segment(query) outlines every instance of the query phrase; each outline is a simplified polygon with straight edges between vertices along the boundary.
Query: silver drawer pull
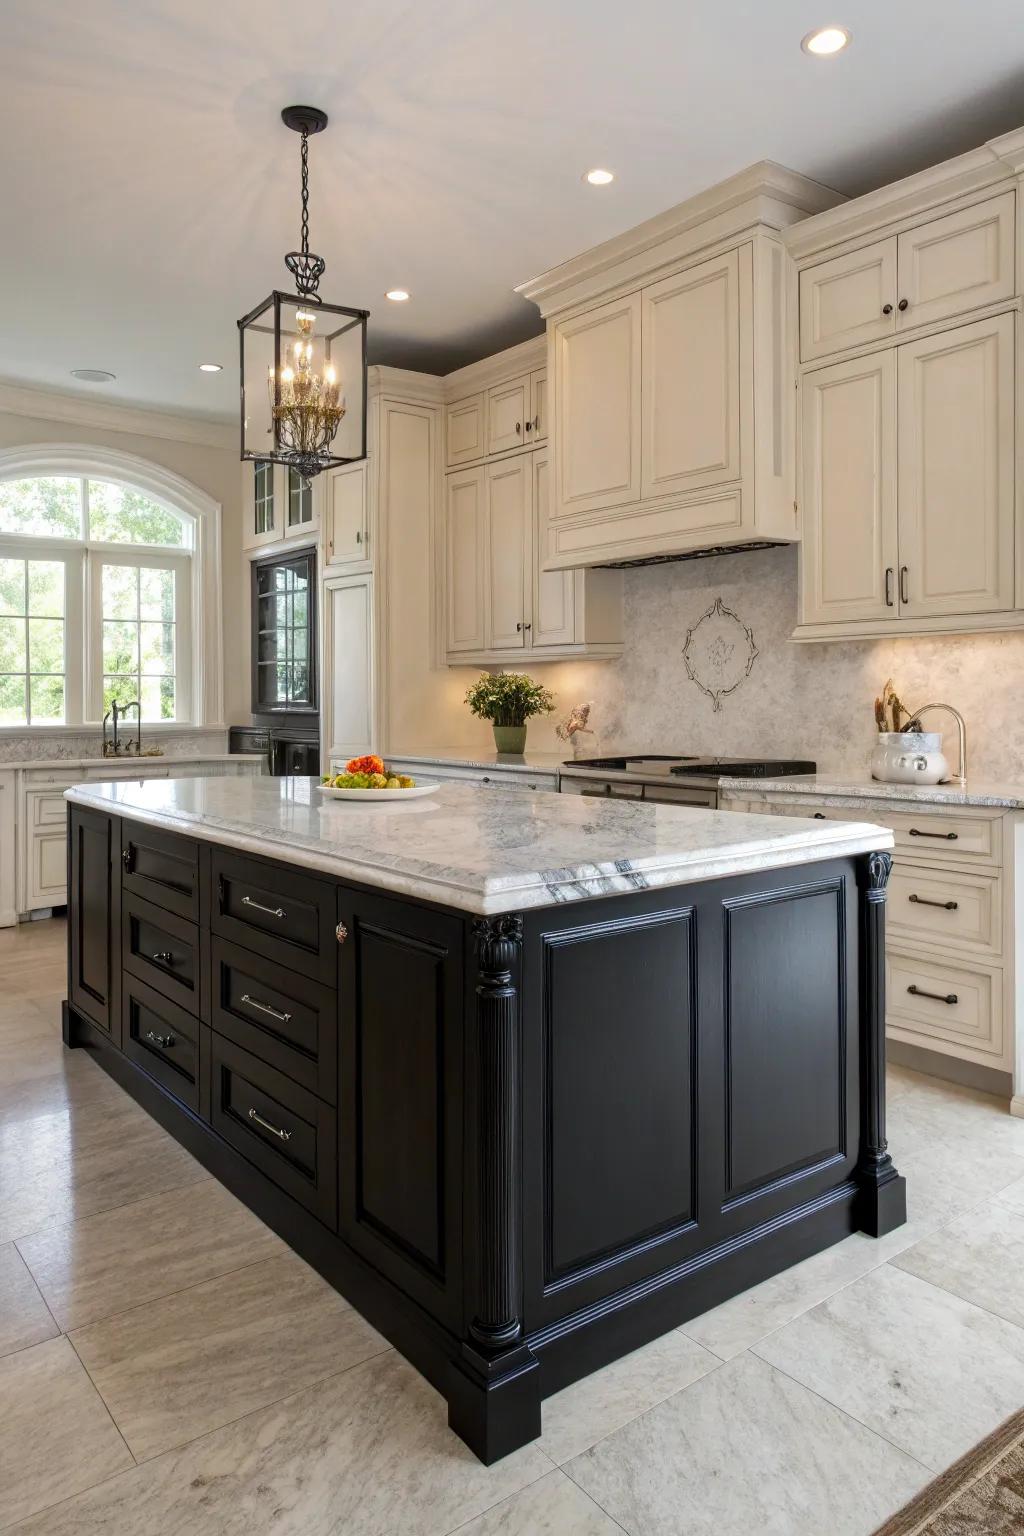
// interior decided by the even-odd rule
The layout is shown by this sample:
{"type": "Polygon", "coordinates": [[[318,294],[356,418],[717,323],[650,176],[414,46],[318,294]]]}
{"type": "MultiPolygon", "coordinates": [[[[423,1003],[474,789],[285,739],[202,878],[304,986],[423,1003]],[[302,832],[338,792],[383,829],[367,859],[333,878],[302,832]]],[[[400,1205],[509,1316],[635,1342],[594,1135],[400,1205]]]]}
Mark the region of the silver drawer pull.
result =
{"type": "Polygon", "coordinates": [[[946,840],[953,841],[958,840],[958,833],[952,831],[945,833],[924,831],[914,828],[909,828],[909,835],[913,837],[925,837],[940,840],[946,840]]]}
{"type": "Polygon", "coordinates": [[[247,993],[241,995],[241,1002],[269,1016],[282,1023],[288,1023],[292,1017],[292,1013],[279,1011],[271,1006],[256,999],[247,993]]]}
{"type": "Polygon", "coordinates": [[[951,1006],[957,1004],[958,1000],[957,994],[953,993],[942,995],[918,988],[915,984],[910,984],[907,989],[909,994],[938,1001],[951,1006]]]}
{"type": "Polygon", "coordinates": [[[172,1048],[176,1042],[175,1037],[171,1034],[164,1036],[157,1034],[152,1031],[147,1031],[146,1038],[153,1043],[159,1048],[164,1050],[172,1048]]]}
{"type": "Polygon", "coordinates": [[[924,905],[941,909],[948,911],[957,911],[959,903],[954,900],[942,901],[921,897],[915,893],[911,893],[908,898],[910,903],[924,905]]]}
{"type": "Polygon", "coordinates": [[[174,963],[174,956],[172,952],[164,950],[155,952],[149,958],[154,962],[169,966],[174,963]]]}
{"type": "Polygon", "coordinates": [[[248,1117],[265,1130],[285,1142],[291,1139],[292,1132],[275,1126],[261,1116],[255,1108],[249,1108],[248,1117]]]}
{"type": "Polygon", "coordinates": [[[243,896],[241,904],[249,907],[282,920],[286,915],[285,910],[279,907],[275,908],[271,908],[260,903],[252,899],[247,896],[243,896]]]}

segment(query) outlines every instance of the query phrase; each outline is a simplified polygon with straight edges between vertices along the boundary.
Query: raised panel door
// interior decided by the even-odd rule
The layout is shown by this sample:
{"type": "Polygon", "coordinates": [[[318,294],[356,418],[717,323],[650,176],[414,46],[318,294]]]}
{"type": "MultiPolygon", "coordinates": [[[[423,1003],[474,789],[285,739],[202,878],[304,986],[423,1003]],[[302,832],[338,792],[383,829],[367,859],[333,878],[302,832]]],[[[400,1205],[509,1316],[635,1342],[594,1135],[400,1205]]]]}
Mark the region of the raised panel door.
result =
{"type": "Polygon", "coordinates": [[[486,640],[484,582],[485,570],[485,470],[481,468],[449,474],[446,484],[446,574],[447,650],[453,652],[483,650],[486,640]]]}
{"type": "Polygon", "coordinates": [[[448,467],[464,464],[483,457],[486,451],[484,426],[485,420],[485,395],[481,392],[449,404],[445,411],[446,463],[448,467]]]}
{"type": "Polygon", "coordinates": [[[854,346],[886,338],[895,331],[897,272],[896,239],[889,238],[803,270],[799,278],[800,340],[800,359],[807,361],[854,346]]]}
{"type": "Polygon", "coordinates": [[[116,863],[119,858],[119,820],[73,805],[69,807],[69,995],[71,1004],[120,1043],[120,883],[116,863]]]}
{"type": "Polygon", "coordinates": [[[349,562],[362,562],[368,558],[368,467],[365,461],[353,466],[330,472],[327,478],[327,564],[334,565],[349,562]]]}
{"type": "Polygon", "coordinates": [[[733,251],[642,290],[643,421],[642,493],[644,498],[705,488],[741,478],[740,333],[739,252],[733,251]]]}
{"type": "Polygon", "coordinates": [[[898,329],[938,321],[979,306],[1012,298],[1015,290],[1015,194],[1011,191],[922,225],[899,235],[897,257],[899,296],[896,319],[898,329]]]}
{"type": "Polygon", "coordinates": [[[526,586],[532,492],[532,458],[521,456],[488,466],[486,476],[487,511],[488,631],[488,649],[522,649],[526,640],[526,586]]]}
{"type": "Polygon", "coordinates": [[[641,296],[639,291],[557,323],[554,330],[554,409],[557,413],[555,494],[551,509],[552,518],[637,502],[641,493],[641,296]]]}
{"type": "Polygon", "coordinates": [[[325,734],[329,756],[348,757],[372,750],[374,744],[372,614],[372,577],[362,576],[327,581],[324,588],[326,620],[325,651],[329,673],[329,684],[326,690],[328,709],[325,734]]]}
{"type": "Polygon", "coordinates": [[[803,463],[801,581],[803,623],[896,617],[897,516],[896,497],[896,358],[891,350],[863,359],[837,364],[805,376],[802,385],[802,457],[803,463]]]}
{"type": "Polygon", "coordinates": [[[490,455],[523,446],[528,440],[526,426],[531,414],[531,383],[529,374],[489,389],[487,400],[487,450],[490,455]]]}
{"type": "Polygon", "coordinates": [[[547,410],[547,371],[542,369],[531,373],[531,415],[528,426],[535,443],[546,439],[548,435],[547,410]]]}
{"type": "Polygon", "coordinates": [[[1014,604],[1015,408],[1015,318],[1008,313],[900,346],[898,350],[899,498],[901,612],[911,617],[1009,610],[1014,604]]]}
{"type": "Polygon", "coordinates": [[[549,541],[548,520],[550,485],[550,459],[547,451],[533,455],[533,560],[534,580],[531,641],[533,647],[574,644],[576,637],[575,586],[577,574],[570,570],[545,571],[542,567],[549,541]]]}

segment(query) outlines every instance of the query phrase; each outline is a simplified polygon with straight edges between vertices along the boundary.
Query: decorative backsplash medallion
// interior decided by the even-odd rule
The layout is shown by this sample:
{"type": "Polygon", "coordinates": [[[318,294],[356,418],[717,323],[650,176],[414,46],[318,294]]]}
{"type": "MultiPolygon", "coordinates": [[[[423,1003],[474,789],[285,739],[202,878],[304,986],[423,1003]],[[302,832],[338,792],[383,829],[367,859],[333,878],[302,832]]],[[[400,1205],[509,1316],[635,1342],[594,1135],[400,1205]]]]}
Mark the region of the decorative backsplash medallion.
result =
{"type": "Polygon", "coordinates": [[[697,621],[687,632],[682,652],[688,678],[712,701],[714,712],[721,711],[723,698],[736,690],[749,675],[759,653],[751,629],[744,624],[737,613],[723,604],[718,595],[697,621]]]}

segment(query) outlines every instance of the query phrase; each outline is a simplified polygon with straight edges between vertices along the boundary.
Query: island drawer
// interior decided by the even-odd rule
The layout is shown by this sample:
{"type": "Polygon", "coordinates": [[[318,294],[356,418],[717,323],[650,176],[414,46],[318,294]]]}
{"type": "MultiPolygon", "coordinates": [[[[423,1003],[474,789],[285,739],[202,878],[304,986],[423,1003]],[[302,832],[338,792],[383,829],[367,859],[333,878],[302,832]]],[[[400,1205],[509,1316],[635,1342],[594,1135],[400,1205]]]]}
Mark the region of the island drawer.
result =
{"type": "Polygon", "coordinates": [[[212,862],[213,899],[212,926],[214,933],[331,987],[337,979],[337,945],[334,929],[335,887],[305,872],[215,847],[212,862]]]}
{"type": "Polygon", "coordinates": [[[929,864],[899,860],[894,865],[888,886],[887,903],[887,930],[892,938],[915,943],[931,944],[985,956],[997,956],[1001,951],[1001,882],[998,874],[977,873],[969,870],[937,868],[929,864]]]}
{"type": "Polygon", "coordinates": [[[124,969],[196,1016],[201,1013],[200,973],[201,969],[200,932],[195,925],[129,892],[122,891],[122,957],[124,969]]]}
{"type": "Polygon", "coordinates": [[[335,1231],[337,1227],[337,1117],[333,1108],[239,1046],[211,1032],[211,1088],[210,1119],[215,1130],[270,1179],[335,1231]]]}
{"type": "Polygon", "coordinates": [[[130,973],[124,976],[122,992],[122,1047],[126,1055],[164,1088],[194,1112],[199,1112],[199,1066],[201,1026],[195,1018],[130,973]]]}
{"type": "Polygon", "coordinates": [[[211,1023],[215,1030],[334,1105],[337,1101],[337,992],[294,972],[285,971],[275,962],[216,936],[212,943],[212,976],[211,1023]]]}
{"type": "Polygon", "coordinates": [[[198,923],[200,916],[198,844],[193,840],[125,820],[123,824],[122,843],[122,888],[193,923],[198,923]]]}
{"type": "Polygon", "coordinates": [[[1002,973],[998,969],[952,963],[889,947],[886,954],[887,1003],[886,1018],[888,1032],[899,1039],[995,1065],[1003,1056],[1002,1003],[1002,973]]]}

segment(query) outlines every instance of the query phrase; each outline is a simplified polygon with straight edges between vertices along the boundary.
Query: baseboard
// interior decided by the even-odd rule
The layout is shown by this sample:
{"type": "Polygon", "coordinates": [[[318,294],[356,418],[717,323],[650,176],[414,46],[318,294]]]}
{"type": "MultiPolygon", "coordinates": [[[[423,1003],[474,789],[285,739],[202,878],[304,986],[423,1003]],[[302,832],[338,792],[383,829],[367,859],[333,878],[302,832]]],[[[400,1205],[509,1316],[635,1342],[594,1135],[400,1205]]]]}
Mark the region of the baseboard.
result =
{"type": "MultiPolygon", "coordinates": [[[[997,1096],[1006,1101],[1010,1100],[1013,1086],[1012,1074],[1004,1070],[986,1067],[976,1063],[901,1041],[888,1039],[886,1043],[886,1056],[890,1064],[903,1066],[953,1083],[997,1096]]],[[[1024,1113],[1024,1109],[1015,1112],[1024,1113]]]]}
{"type": "Polygon", "coordinates": [[[1024,1095],[1014,1095],[1011,1099],[1009,1108],[1010,1114],[1017,1117],[1024,1118],[1024,1095]]]}

